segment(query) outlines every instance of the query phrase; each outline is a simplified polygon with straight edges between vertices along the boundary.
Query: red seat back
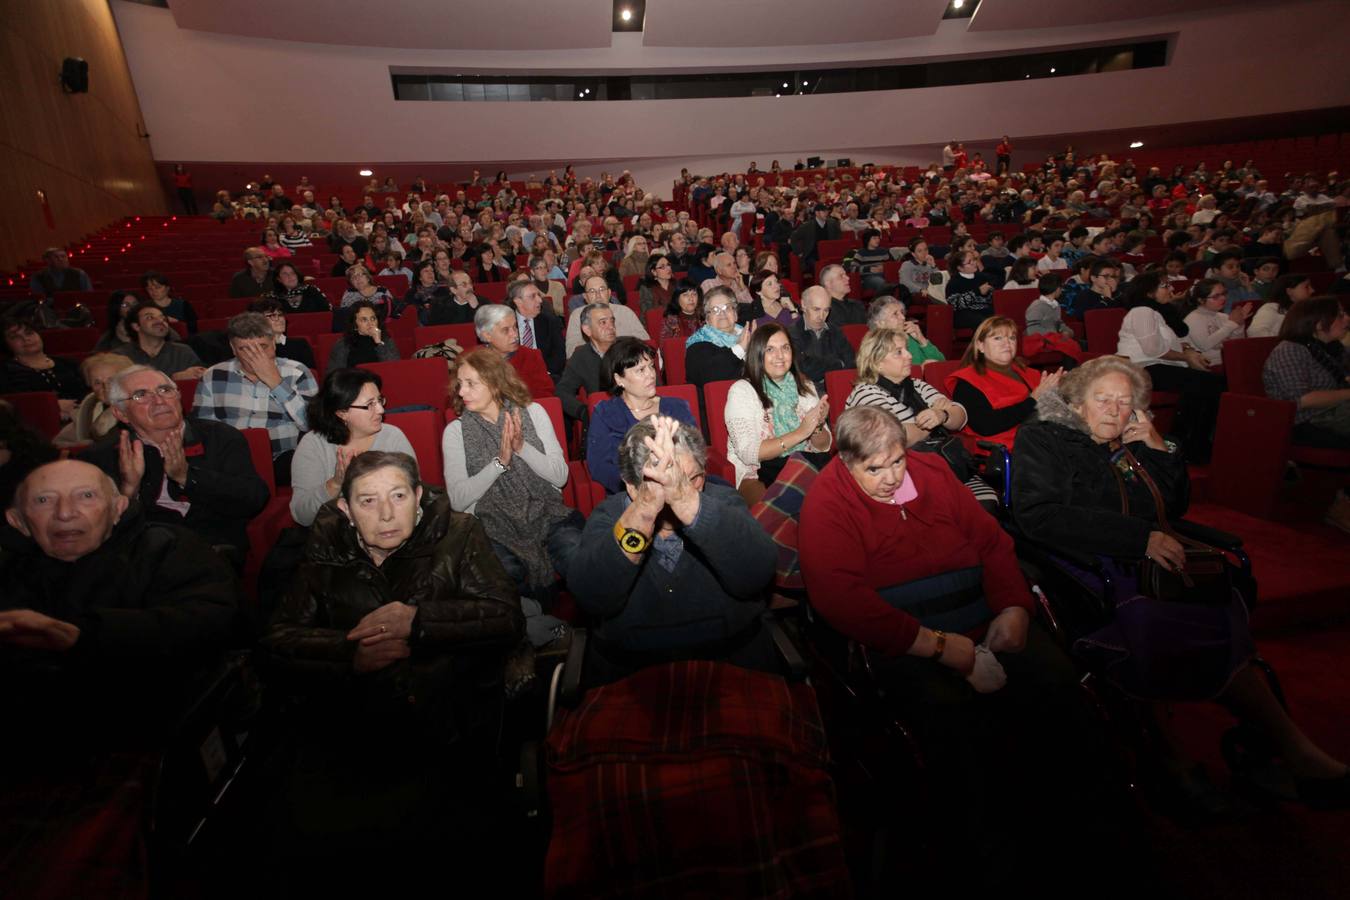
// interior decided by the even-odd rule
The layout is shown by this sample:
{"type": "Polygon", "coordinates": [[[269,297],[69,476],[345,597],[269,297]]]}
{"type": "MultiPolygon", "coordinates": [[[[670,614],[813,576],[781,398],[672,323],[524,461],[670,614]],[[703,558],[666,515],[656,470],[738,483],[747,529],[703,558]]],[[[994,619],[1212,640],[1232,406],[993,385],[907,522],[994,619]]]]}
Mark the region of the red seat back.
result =
{"type": "Polygon", "coordinates": [[[1088,310],[1084,316],[1088,347],[1089,352],[1112,355],[1117,352],[1121,327],[1127,311],[1119,308],[1088,310]]]}
{"type": "Polygon", "coordinates": [[[426,405],[442,415],[448,403],[448,374],[444,360],[437,358],[424,358],[362,364],[361,368],[376,372],[382,377],[383,393],[388,399],[390,408],[414,405],[426,405]]]}
{"type": "Polygon", "coordinates": [[[945,360],[941,361],[929,361],[923,365],[923,380],[944,394],[950,396],[945,384],[950,375],[964,367],[963,361],[958,360],[945,360]]]}
{"type": "Polygon", "coordinates": [[[702,428],[699,409],[697,390],[695,386],[687,384],[657,386],[657,396],[681,399],[687,403],[693,416],[696,426],[702,428]]]}
{"type": "Polygon", "coordinates": [[[1261,397],[1266,395],[1262,376],[1264,365],[1269,354],[1280,341],[1279,337],[1257,337],[1225,341],[1222,348],[1224,369],[1229,391],[1236,393],[1261,397]]]}
{"type": "Polygon", "coordinates": [[[993,297],[995,315],[1010,318],[1017,324],[1020,333],[1025,327],[1025,317],[1027,308],[1039,297],[1039,290],[1034,289],[1017,289],[995,290],[993,297]]]}
{"type": "Polygon", "coordinates": [[[287,332],[291,335],[308,338],[312,335],[316,335],[329,332],[332,324],[332,314],[328,312],[314,312],[310,313],[287,313],[287,332]]]}
{"type": "Polygon", "coordinates": [[[185,415],[190,415],[193,408],[197,387],[199,383],[199,379],[187,379],[185,380],[175,380],[175,384],[179,389],[181,404],[185,415]]]}
{"type": "Polygon", "coordinates": [[[829,422],[832,429],[836,425],[839,414],[843,410],[845,402],[852,390],[857,377],[857,368],[851,368],[827,372],[825,376],[825,388],[829,403],[829,422]]]}
{"type": "Polygon", "coordinates": [[[954,336],[954,327],[953,312],[950,306],[944,303],[936,302],[925,306],[926,314],[924,327],[928,338],[945,356],[949,357],[953,354],[954,336]]]}
{"type": "Polygon", "coordinates": [[[98,328],[87,327],[83,328],[59,328],[41,331],[44,352],[57,356],[88,353],[92,352],[102,332],[98,328]]]}
{"type": "Polygon", "coordinates": [[[269,492],[269,498],[277,496],[277,490],[269,432],[264,428],[240,429],[249,447],[251,460],[258,475],[267,485],[269,492]]]}
{"type": "Polygon", "coordinates": [[[326,374],[328,367],[328,360],[333,348],[339,340],[344,339],[344,334],[340,332],[326,332],[315,335],[315,342],[314,347],[317,367],[320,377],[326,374]]]}
{"type": "Polygon", "coordinates": [[[706,383],[702,388],[706,410],[710,449],[721,455],[725,455],[728,447],[728,431],[725,420],[725,409],[729,390],[736,380],[725,380],[706,383]]]}
{"type": "Polygon", "coordinates": [[[10,403],[19,419],[30,426],[38,433],[50,440],[61,430],[60,411],[57,394],[49,391],[23,392],[2,394],[0,398],[10,403]]]}
{"type": "Polygon", "coordinates": [[[210,318],[229,318],[247,311],[247,307],[257,298],[227,298],[212,300],[206,305],[210,318]]]}
{"type": "Polygon", "coordinates": [[[479,298],[490,303],[505,303],[509,283],[505,281],[499,282],[474,283],[474,294],[479,298]]]}
{"type": "MultiPolygon", "coordinates": [[[[1257,517],[1269,518],[1274,511],[1281,488],[1289,449],[1295,409],[1293,403],[1243,393],[1225,392],[1221,398],[1206,489],[1206,499],[1257,517]]],[[[1245,341],[1225,343],[1225,354],[1231,344],[1245,341]]]]}
{"type": "Polygon", "coordinates": [[[414,350],[442,342],[448,338],[454,338],[461,348],[466,352],[476,347],[479,343],[473,324],[454,324],[423,326],[416,327],[414,331],[414,350]]]}
{"type": "Polygon", "coordinates": [[[424,410],[388,414],[385,418],[385,423],[399,428],[407,437],[415,452],[422,482],[444,487],[444,468],[441,450],[441,435],[444,428],[444,419],[440,411],[428,411],[424,410]]]}
{"type": "Polygon", "coordinates": [[[686,338],[677,337],[665,339],[660,342],[660,349],[666,385],[686,384],[686,373],[685,362],[686,338]]]}
{"type": "Polygon", "coordinates": [[[854,350],[855,354],[859,351],[862,341],[868,330],[868,326],[864,324],[850,324],[841,326],[842,332],[854,350]]]}

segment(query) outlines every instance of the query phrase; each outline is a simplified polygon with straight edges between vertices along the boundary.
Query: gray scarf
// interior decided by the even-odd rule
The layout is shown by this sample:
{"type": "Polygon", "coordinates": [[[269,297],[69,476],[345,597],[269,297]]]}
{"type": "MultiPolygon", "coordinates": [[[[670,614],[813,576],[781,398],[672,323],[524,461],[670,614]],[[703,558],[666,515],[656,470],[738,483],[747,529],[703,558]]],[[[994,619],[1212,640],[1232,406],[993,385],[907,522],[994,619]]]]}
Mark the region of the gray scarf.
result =
{"type": "MultiPolygon", "coordinates": [[[[511,466],[499,476],[475,506],[475,514],[492,540],[503,545],[518,557],[525,566],[530,586],[542,586],[552,583],[554,571],[546,550],[546,539],[550,526],[568,515],[559,491],[517,458],[513,458],[511,466]]],[[[478,472],[500,454],[501,430],[505,415],[516,407],[504,399],[497,420],[491,423],[478,414],[467,414],[461,417],[467,472],[478,472]]],[[[520,414],[524,442],[542,453],[543,447],[527,409],[520,414]]]]}

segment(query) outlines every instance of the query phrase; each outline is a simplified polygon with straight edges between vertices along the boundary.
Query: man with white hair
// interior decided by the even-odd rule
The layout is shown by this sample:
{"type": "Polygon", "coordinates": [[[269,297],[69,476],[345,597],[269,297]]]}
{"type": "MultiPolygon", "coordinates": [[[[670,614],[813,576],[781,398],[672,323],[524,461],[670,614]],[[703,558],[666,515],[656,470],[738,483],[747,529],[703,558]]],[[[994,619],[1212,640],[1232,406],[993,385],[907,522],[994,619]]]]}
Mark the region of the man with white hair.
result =
{"type": "Polygon", "coordinates": [[[516,370],[534,398],[553,396],[555,387],[549,375],[542,355],[538,349],[521,347],[516,315],[513,306],[502,304],[485,304],[480,306],[474,318],[475,331],[479,339],[503,356],[516,370]]]}
{"type": "Polygon", "coordinates": [[[120,424],[99,443],[80,456],[118,481],[121,495],[138,501],[148,521],[182,525],[191,529],[238,566],[242,564],[248,545],[246,530],[249,521],[263,509],[269,498],[267,485],[254,469],[246,440],[236,428],[215,421],[184,416],[179,392],[172,379],[150,366],[133,366],[116,373],[108,390],[109,405],[120,424]]]}
{"type": "Polygon", "coordinates": [[[200,676],[215,666],[237,633],[239,591],[230,567],[187,529],[146,522],[136,503],[121,495],[110,477],[89,463],[66,459],[36,468],[21,482],[0,531],[0,680],[7,687],[5,707],[10,724],[0,754],[0,804],[12,845],[26,848],[0,862],[0,880],[17,895],[35,896],[52,880],[51,859],[68,860],[60,881],[67,896],[107,896],[134,880],[144,847],[133,837],[149,806],[148,783],[168,735],[201,685],[200,676]],[[97,835],[98,849],[79,852],[79,835],[97,835]],[[127,839],[104,840],[124,828],[127,839]],[[92,852],[100,866],[89,867],[92,852]]]}

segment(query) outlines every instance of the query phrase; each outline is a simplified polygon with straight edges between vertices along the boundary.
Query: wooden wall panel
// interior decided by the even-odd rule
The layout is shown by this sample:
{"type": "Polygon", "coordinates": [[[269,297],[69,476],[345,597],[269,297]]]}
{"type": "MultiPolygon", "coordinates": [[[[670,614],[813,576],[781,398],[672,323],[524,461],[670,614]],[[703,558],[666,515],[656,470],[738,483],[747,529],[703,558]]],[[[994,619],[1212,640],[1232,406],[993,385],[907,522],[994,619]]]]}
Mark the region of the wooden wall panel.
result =
{"type": "Polygon", "coordinates": [[[45,247],[70,243],[128,214],[164,214],[168,209],[164,187],[154,168],[148,141],[140,136],[142,117],[124,53],[107,0],[0,0],[0,199],[0,271],[12,271],[39,257],[45,247]],[[58,78],[63,58],[83,57],[89,64],[89,93],[66,94],[58,78]],[[54,224],[50,227],[36,192],[46,193],[54,224]]]}

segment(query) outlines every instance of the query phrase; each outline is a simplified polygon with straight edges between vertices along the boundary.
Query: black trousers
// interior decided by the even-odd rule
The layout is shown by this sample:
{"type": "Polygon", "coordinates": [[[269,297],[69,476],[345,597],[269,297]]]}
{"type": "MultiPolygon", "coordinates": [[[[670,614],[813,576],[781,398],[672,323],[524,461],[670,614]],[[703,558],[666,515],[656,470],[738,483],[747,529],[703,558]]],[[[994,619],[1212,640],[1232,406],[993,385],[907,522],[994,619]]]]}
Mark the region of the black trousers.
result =
{"type": "Polygon", "coordinates": [[[1146,367],[1152,381],[1154,390],[1180,393],[1180,400],[1172,433],[1180,441],[1186,460],[1192,463],[1207,463],[1211,455],[1213,436],[1221,396],[1226,386],[1225,378],[1217,374],[1195,370],[1188,367],[1157,364],[1146,367]]]}

